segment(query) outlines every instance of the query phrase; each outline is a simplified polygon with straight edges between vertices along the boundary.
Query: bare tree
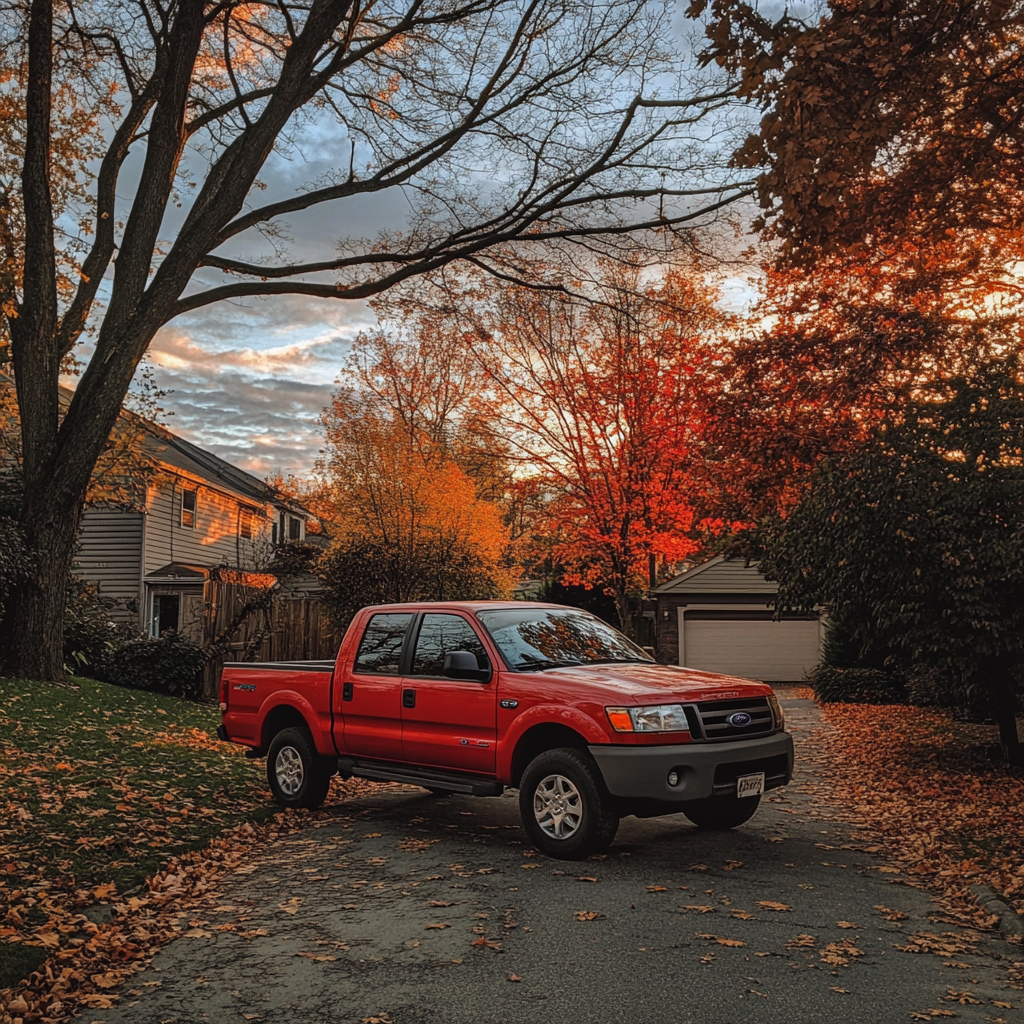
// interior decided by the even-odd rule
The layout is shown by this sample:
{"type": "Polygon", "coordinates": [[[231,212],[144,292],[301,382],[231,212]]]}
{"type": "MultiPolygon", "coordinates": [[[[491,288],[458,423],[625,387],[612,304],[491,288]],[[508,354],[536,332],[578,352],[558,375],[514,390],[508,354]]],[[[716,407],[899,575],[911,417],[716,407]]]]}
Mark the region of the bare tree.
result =
{"type": "Polygon", "coordinates": [[[0,16],[0,53],[15,90],[0,132],[5,151],[0,174],[20,155],[20,167],[0,183],[0,302],[11,339],[23,438],[23,523],[37,571],[13,595],[0,642],[7,671],[46,680],[61,680],[61,615],[83,494],[140,360],[158,328],[180,314],[224,300],[285,294],[351,299],[376,295],[403,281],[460,261],[503,274],[502,248],[522,240],[576,242],[696,222],[750,190],[715,164],[716,140],[734,93],[731,83],[697,67],[672,25],[673,4],[658,0],[9,0],[0,16]],[[289,258],[286,217],[316,207],[344,233],[346,213],[361,198],[387,190],[404,197],[410,208],[408,230],[371,239],[344,239],[331,258],[306,263],[289,258]],[[264,193],[259,176],[274,152],[293,152],[299,132],[315,130],[318,146],[330,146],[336,171],[287,194],[264,193]],[[87,361],[66,417],[58,418],[57,385],[62,361],[74,353],[87,361]]]}

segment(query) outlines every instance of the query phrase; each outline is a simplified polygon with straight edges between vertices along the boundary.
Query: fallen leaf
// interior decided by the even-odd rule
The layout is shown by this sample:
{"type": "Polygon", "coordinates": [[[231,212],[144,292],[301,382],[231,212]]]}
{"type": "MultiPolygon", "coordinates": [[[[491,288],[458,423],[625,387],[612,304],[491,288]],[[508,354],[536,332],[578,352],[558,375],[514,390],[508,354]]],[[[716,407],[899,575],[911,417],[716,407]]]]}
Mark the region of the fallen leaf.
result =
{"type": "Polygon", "coordinates": [[[596,919],[600,916],[598,912],[594,911],[576,911],[573,916],[580,921],[591,921],[596,919]]]}
{"type": "Polygon", "coordinates": [[[722,937],[709,934],[697,934],[696,937],[712,941],[724,946],[731,947],[741,947],[746,946],[744,942],[740,940],[722,937]]]}
{"type": "Polygon", "coordinates": [[[520,982],[522,981],[521,977],[515,974],[510,974],[508,977],[508,981],[513,982],[520,982]]]}
{"type": "Polygon", "coordinates": [[[432,923],[425,926],[425,930],[439,930],[444,929],[450,927],[450,924],[442,922],[443,923],[432,923]]]}
{"type": "Polygon", "coordinates": [[[763,900],[761,901],[756,901],[756,905],[767,910],[780,912],[791,911],[793,907],[780,902],[768,900],[763,900]]]}
{"type": "Polygon", "coordinates": [[[579,876],[578,880],[582,882],[594,883],[598,883],[598,878],[590,876],[579,876]]]}

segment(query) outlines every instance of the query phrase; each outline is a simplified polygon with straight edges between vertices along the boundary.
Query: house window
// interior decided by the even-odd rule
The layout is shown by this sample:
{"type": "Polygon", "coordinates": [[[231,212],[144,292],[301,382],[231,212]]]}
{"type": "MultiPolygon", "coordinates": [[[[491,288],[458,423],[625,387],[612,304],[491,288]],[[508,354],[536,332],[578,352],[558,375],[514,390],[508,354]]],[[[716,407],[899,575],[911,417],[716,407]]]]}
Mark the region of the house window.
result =
{"type": "Polygon", "coordinates": [[[184,528],[195,529],[197,516],[197,489],[182,489],[181,512],[180,525],[184,528]]]}
{"type": "Polygon", "coordinates": [[[239,511],[239,537],[250,540],[253,536],[253,511],[249,508],[245,507],[241,507],[239,511]]]}
{"type": "Polygon", "coordinates": [[[302,520],[294,517],[288,517],[288,541],[300,541],[302,538],[302,520]]]}

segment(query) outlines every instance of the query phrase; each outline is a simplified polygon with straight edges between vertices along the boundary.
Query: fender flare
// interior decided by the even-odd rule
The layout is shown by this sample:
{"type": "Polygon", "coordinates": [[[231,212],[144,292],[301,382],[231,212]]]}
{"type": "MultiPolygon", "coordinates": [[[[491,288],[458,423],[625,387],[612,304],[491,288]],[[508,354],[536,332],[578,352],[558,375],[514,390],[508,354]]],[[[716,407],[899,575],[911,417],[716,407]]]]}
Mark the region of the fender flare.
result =
{"type": "Polygon", "coordinates": [[[511,779],[513,758],[517,747],[524,734],[537,725],[563,725],[579,733],[588,744],[606,744],[612,742],[611,736],[596,723],[592,717],[577,709],[557,704],[539,704],[531,707],[517,717],[504,733],[498,750],[497,771],[499,779],[511,779]]]}
{"type": "Polygon", "coordinates": [[[336,755],[332,738],[324,735],[318,725],[318,716],[309,701],[296,691],[279,690],[274,692],[260,710],[258,721],[258,735],[262,746],[263,731],[267,720],[274,711],[283,706],[292,709],[300,714],[312,736],[318,753],[336,755]]]}

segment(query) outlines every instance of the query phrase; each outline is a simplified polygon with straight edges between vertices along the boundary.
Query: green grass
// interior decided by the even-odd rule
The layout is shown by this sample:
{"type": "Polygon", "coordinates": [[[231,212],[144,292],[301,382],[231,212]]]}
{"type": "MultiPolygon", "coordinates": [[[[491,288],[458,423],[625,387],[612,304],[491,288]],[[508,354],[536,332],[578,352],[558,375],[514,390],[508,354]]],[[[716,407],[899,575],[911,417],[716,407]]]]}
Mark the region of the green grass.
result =
{"type": "MultiPolygon", "coordinates": [[[[122,894],[139,885],[173,855],[202,847],[226,827],[274,813],[264,786],[263,763],[245,760],[241,748],[214,739],[220,713],[214,707],[194,704],[165,696],[123,689],[88,679],[75,679],[73,689],[24,680],[0,679],[0,924],[8,907],[18,907],[29,929],[36,896],[43,891],[73,893],[75,902],[98,901],[118,890],[122,894]]],[[[16,943],[23,934],[0,938],[0,989],[11,984],[36,967],[39,951],[16,943]]]]}

